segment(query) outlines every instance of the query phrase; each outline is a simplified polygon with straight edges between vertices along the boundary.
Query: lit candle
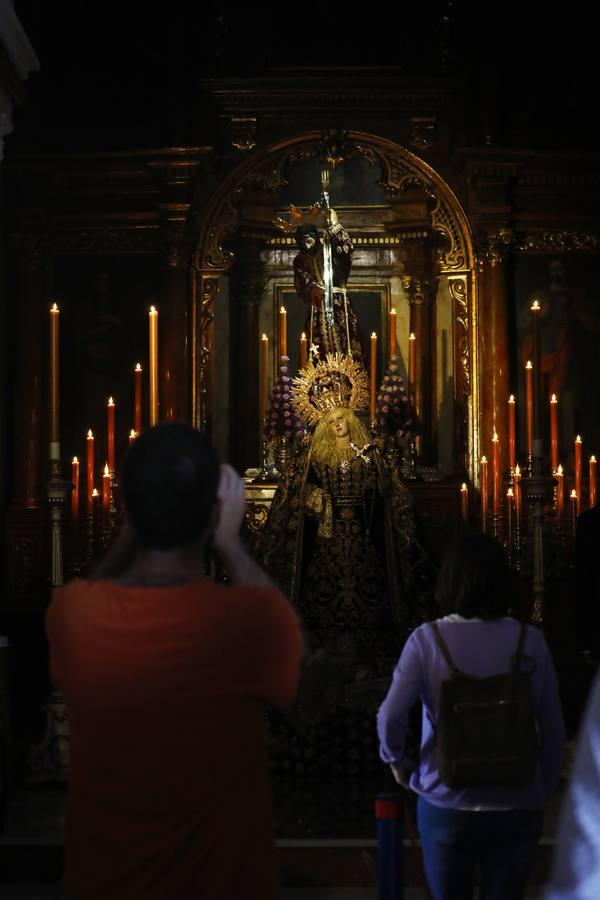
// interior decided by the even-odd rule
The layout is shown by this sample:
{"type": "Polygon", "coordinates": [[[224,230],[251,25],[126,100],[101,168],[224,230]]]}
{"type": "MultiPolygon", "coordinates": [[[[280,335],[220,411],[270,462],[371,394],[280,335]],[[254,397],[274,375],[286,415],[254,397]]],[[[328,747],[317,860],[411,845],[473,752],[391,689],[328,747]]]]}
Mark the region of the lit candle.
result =
{"type": "Polygon", "coordinates": [[[508,440],[509,462],[509,468],[511,472],[514,472],[516,457],[516,442],[515,437],[516,415],[516,410],[515,397],[511,394],[508,399],[508,440]]]}
{"type": "Polygon", "coordinates": [[[521,509],[521,471],[518,462],[515,467],[514,478],[514,487],[515,509],[517,520],[517,526],[519,520],[521,509]]]}
{"type": "Polygon", "coordinates": [[[527,436],[527,452],[529,458],[533,453],[533,364],[529,359],[526,363],[526,414],[527,436]]]}
{"type": "Polygon", "coordinates": [[[558,405],[557,395],[552,393],[550,401],[551,449],[551,470],[553,474],[555,473],[558,465],[558,417],[557,413],[558,405]]]}
{"type": "Polygon", "coordinates": [[[261,341],[261,351],[260,394],[260,417],[261,427],[263,426],[266,415],[268,399],[269,356],[268,339],[267,334],[263,334],[261,341]]]}
{"type": "Polygon", "coordinates": [[[390,333],[390,357],[397,355],[397,333],[396,329],[397,321],[397,315],[396,311],[393,307],[390,311],[389,325],[390,333]]]}
{"type": "Polygon", "coordinates": [[[493,502],[493,515],[498,517],[500,502],[500,473],[499,450],[499,437],[494,429],[492,440],[492,468],[493,494],[492,498],[493,502]]]}
{"type": "Polygon", "coordinates": [[[512,541],[513,523],[513,513],[514,493],[513,488],[509,487],[506,494],[507,525],[507,544],[509,559],[512,557],[512,547],[513,539],[512,541]]]}
{"type": "Polygon", "coordinates": [[[488,462],[486,457],[482,455],[480,464],[481,492],[481,510],[482,530],[485,535],[487,528],[488,498],[488,462]]]}
{"type": "Polygon", "coordinates": [[[87,434],[87,508],[89,513],[91,511],[92,503],[92,496],[94,489],[94,437],[92,432],[90,429],[87,434]]]}
{"type": "Polygon", "coordinates": [[[279,346],[280,356],[287,356],[287,310],[281,305],[279,319],[279,346]]]}
{"type": "Polygon", "coordinates": [[[149,414],[150,425],[153,426],[158,423],[158,408],[159,404],[158,393],[158,312],[154,306],[151,306],[149,313],[149,404],[150,407],[149,414]]]}
{"type": "Polygon", "coordinates": [[[559,527],[562,521],[564,506],[564,478],[563,467],[559,464],[556,471],[557,484],[556,493],[556,509],[559,527]]]}
{"type": "Polygon", "coordinates": [[[107,407],[107,450],[109,470],[114,473],[115,471],[115,406],[113,398],[109,396],[107,407]]]}
{"type": "Polygon", "coordinates": [[[371,422],[374,422],[375,418],[376,404],[376,395],[377,363],[377,336],[375,332],[372,332],[370,342],[370,414],[371,422]]]}
{"type": "Polygon", "coordinates": [[[541,308],[538,301],[534,300],[531,307],[532,319],[532,332],[533,378],[533,453],[537,459],[542,456],[542,446],[541,389],[542,385],[541,376],[540,328],[540,320],[541,308]]]}
{"type": "Polygon", "coordinates": [[[581,489],[582,467],[582,440],[580,435],[577,435],[575,439],[574,446],[575,481],[575,489],[578,505],[581,503],[581,489]]]}
{"type": "Polygon", "coordinates": [[[98,489],[94,488],[90,497],[90,514],[94,520],[95,516],[96,517],[98,505],[99,498],[99,494],[98,489]]]}
{"type": "Polygon", "coordinates": [[[300,341],[299,368],[302,369],[306,367],[307,363],[307,340],[306,335],[304,332],[301,334],[300,341]]]}
{"type": "Polygon", "coordinates": [[[414,390],[415,386],[414,382],[416,363],[416,336],[412,331],[409,335],[408,362],[408,370],[407,374],[408,378],[409,395],[413,401],[414,399],[414,390]]]}
{"type": "Polygon", "coordinates": [[[589,460],[589,505],[591,509],[597,504],[597,464],[596,457],[592,455],[589,460]]]}
{"type": "Polygon", "coordinates": [[[72,483],[73,485],[71,498],[72,520],[74,526],[77,525],[79,517],[79,491],[80,469],[80,465],[77,455],[72,460],[72,483]]]}
{"type": "Polygon", "coordinates": [[[59,310],[55,302],[50,309],[50,416],[49,428],[50,460],[60,460],[59,433],[59,310]]]}
{"type": "Polygon", "coordinates": [[[102,503],[104,512],[108,513],[110,509],[110,481],[111,477],[108,463],[105,464],[103,475],[103,482],[102,503]]]}
{"type": "Polygon", "coordinates": [[[141,434],[142,424],[142,367],[140,363],[137,363],[134,370],[134,387],[135,409],[135,414],[134,418],[135,430],[136,434],[141,434]]]}
{"type": "Polygon", "coordinates": [[[133,429],[130,430],[128,441],[129,441],[129,445],[130,445],[134,442],[137,436],[137,432],[133,429]]]}
{"type": "Polygon", "coordinates": [[[461,513],[463,522],[465,525],[468,524],[468,514],[469,494],[468,487],[466,483],[462,483],[461,488],[461,513]]]}
{"type": "Polygon", "coordinates": [[[578,499],[578,495],[575,489],[573,489],[570,494],[571,506],[571,512],[572,524],[573,536],[575,536],[576,526],[578,511],[579,500],[578,499]]]}

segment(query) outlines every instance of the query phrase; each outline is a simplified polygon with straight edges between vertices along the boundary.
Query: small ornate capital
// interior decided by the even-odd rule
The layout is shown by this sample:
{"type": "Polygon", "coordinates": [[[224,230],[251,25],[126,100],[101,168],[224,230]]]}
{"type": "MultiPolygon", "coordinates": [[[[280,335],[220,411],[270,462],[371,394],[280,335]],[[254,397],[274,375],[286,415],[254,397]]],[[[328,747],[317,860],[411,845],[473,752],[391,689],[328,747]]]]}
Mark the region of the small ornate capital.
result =
{"type": "Polygon", "coordinates": [[[477,245],[476,253],[478,266],[480,270],[487,264],[493,267],[501,264],[505,259],[512,248],[514,241],[514,234],[512,229],[507,226],[500,226],[480,238],[477,245]]]}

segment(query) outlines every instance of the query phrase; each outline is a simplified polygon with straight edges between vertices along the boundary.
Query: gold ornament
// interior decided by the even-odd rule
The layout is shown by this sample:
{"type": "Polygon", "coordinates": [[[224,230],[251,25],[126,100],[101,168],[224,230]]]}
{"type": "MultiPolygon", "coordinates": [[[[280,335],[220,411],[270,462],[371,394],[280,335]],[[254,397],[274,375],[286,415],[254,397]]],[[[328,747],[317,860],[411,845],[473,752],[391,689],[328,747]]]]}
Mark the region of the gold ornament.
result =
{"type": "Polygon", "coordinates": [[[273,223],[277,229],[286,233],[293,233],[300,226],[304,224],[314,224],[322,218],[322,209],[320,203],[312,204],[305,212],[292,204],[290,204],[289,210],[289,219],[285,219],[277,215],[273,220],[273,223]]]}
{"type": "Polygon", "coordinates": [[[362,364],[349,356],[338,354],[327,354],[326,359],[315,365],[309,365],[292,380],[291,397],[294,408],[298,416],[309,425],[316,425],[326,411],[340,408],[360,409],[365,407],[368,400],[369,383],[367,374],[362,364]]]}

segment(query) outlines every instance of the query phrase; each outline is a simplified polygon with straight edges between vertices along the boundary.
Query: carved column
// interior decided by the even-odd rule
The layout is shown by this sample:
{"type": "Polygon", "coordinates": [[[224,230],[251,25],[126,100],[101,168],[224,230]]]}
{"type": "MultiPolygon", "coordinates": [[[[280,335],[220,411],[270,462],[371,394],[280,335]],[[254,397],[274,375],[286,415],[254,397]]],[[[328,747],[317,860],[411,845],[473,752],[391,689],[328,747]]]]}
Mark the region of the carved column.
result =
{"type": "Polygon", "coordinates": [[[507,465],[507,402],[510,391],[509,378],[508,301],[505,262],[512,240],[512,230],[502,227],[488,233],[480,243],[478,257],[478,268],[480,276],[479,305],[481,376],[480,386],[481,410],[480,422],[481,452],[491,459],[494,428],[500,437],[500,467],[503,472],[507,465]]]}
{"type": "Polygon", "coordinates": [[[160,376],[159,391],[159,420],[164,421],[190,421],[190,374],[189,359],[190,337],[190,257],[189,244],[185,235],[187,208],[161,206],[163,249],[161,298],[159,306],[160,316],[160,336],[159,359],[160,376]]]}
{"type": "Polygon", "coordinates": [[[426,462],[430,461],[432,449],[432,378],[435,362],[435,344],[432,333],[432,279],[405,274],[402,278],[403,289],[408,299],[410,318],[409,330],[416,335],[414,383],[414,400],[417,413],[423,429],[422,436],[419,440],[420,448],[420,457],[426,462]]]}
{"type": "Polygon", "coordinates": [[[49,294],[48,276],[49,262],[45,236],[28,234],[17,240],[17,294],[13,308],[16,350],[14,358],[14,460],[13,491],[7,518],[8,543],[7,562],[8,603],[43,602],[44,596],[47,550],[47,537],[45,531],[46,511],[41,486],[46,476],[42,418],[42,409],[46,406],[44,392],[47,382],[46,371],[47,355],[44,340],[49,294]]]}

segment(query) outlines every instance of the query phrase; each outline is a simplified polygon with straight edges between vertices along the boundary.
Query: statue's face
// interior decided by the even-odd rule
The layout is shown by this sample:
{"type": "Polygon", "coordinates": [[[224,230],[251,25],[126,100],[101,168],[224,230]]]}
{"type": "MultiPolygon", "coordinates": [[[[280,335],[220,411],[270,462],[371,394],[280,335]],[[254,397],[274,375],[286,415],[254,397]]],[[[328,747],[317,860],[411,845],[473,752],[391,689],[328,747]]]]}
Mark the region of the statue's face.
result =
{"type": "Polygon", "coordinates": [[[302,248],[309,252],[311,252],[315,246],[316,242],[315,237],[311,234],[305,234],[300,241],[302,248]]]}
{"type": "Polygon", "coordinates": [[[350,435],[350,431],[348,421],[344,415],[338,412],[335,412],[329,417],[328,422],[329,428],[332,434],[337,438],[344,438],[350,435]]]}

